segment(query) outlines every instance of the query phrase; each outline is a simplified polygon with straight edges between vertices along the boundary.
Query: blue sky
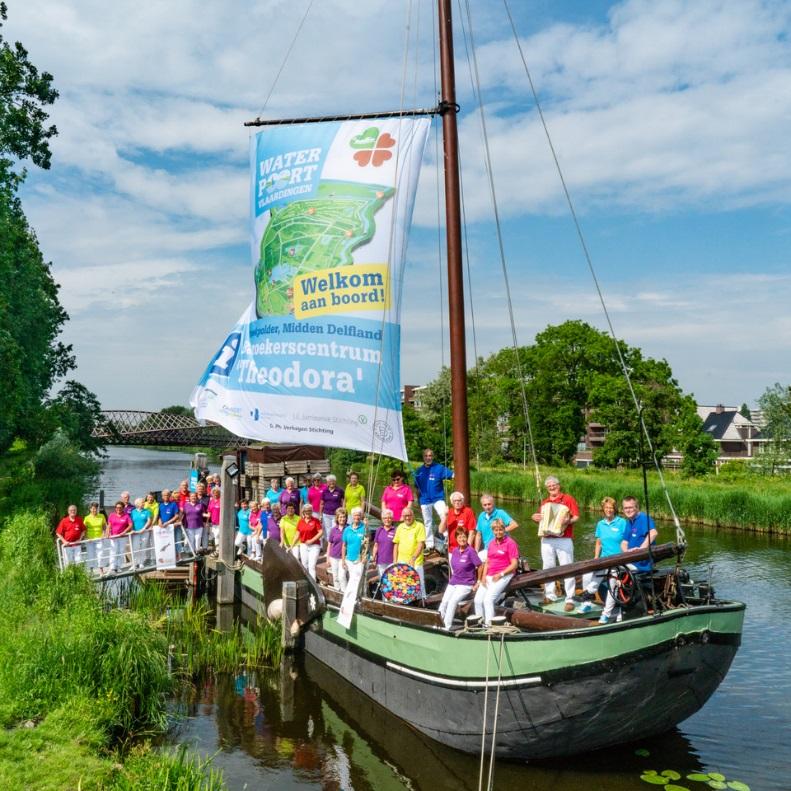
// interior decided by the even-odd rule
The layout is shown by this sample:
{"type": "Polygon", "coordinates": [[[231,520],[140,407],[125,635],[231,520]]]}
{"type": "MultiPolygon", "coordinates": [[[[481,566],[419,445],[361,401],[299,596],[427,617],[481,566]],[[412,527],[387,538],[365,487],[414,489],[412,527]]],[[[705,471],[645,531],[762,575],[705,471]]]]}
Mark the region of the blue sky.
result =
{"type": "MultiPolygon", "coordinates": [[[[703,403],[751,403],[774,381],[788,382],[791,341],[791,146],[791,5],[784,2],[689,0],[594,2],[510,0],[516,23],[619,335],[652,356],[668,359],[683,389],[703,403]]],[[[31,175],[24,189],[24,203],[72,318],[64,335],[78,353],[77,377],[96,392],[106,408],[155,408],[185,402],[211,354],[249,302],[252,284],[246,229],[248,132],[241,124],[260,111],[309,0],[208,5],[191,0],[154,4],[84,0],[12,1],[5,35],[25,43],[36,65],[53,73],[61,96],[51,114],[61,133],[53,143],[53,169],[31,175]]],[[[472,2],[474,34],[520,341],[528,344],[545,325],[575,318],[605,326],[551,161],[500,0],[472,2]]],[[[403,88],[405,105],[431,106],[434,100],[433,2],[315,0],[266,110],[268,117],[397,109],[403,88]]],[[[460,32],[457,28],[460,134],[470,240],[471,288],[480,353],[487,354],[510,342],[480,136],[460,32]]],[[[437,159],[432,140],[426,154],[407,263],[410,289],[403,316],[402,382],[421,383],[435,377],[441,361],[440,283],[435,226],[437,159]]]]}

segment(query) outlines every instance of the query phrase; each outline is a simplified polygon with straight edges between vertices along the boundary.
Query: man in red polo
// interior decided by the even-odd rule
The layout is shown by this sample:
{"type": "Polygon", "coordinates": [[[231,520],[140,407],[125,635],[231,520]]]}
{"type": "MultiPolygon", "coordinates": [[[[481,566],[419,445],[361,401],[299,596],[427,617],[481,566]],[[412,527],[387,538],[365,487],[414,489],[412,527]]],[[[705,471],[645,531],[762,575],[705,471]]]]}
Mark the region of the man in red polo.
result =
{"type": "MultiPolygon", "coordinates": [[[[560,536],[541,536],[541,550],[544,569],[553,568],[558,565],[565,565],[573,562],[574,558],[573,543],[573,525],[579,518],[579,508],[575,499],[570,495],[563,493],[558,478],[554,476],[548,476],[544,482],[549,496],[541,502],[541,508],[548,504],[558,504],[566,506],[568,510],[565,520],[565,528],[560,536]]],[[[570,612],[574,610],[575,579],[572,575],[564,580],[565,598],[565,611],[570,612]]],[[[545,583],[545,597],[542,603],[547,604],[557,600],[555,593],[555,581],[545,583]]],[[[540,511],[532,515],[533,522],[540,523],[543,516],[540,511]]]]}
{"type": "Polygon", "coordinates": [[[82,539],[85,532],[85,526],[83,520],[77,513],[77,505],[68,505],[67,514],[59,523],[56,529],[56,534],[59,540],[64,547],[64,554],[66,563],[78,563],[80,558],[81,550],[79,543],[82,539]]]}

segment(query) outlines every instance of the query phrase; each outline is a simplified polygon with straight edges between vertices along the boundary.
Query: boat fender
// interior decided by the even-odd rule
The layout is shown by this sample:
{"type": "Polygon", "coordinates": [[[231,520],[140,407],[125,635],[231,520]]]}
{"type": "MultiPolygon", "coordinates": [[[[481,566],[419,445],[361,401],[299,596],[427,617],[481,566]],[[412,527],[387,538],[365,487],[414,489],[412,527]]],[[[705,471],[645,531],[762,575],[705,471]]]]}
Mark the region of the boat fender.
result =
{"type": "Polygon", "coordinates": [[[278,598],[271,601],[267,609],[267,616],[269,620],[281,620],[283,613],[283,598],[278,598]]]}

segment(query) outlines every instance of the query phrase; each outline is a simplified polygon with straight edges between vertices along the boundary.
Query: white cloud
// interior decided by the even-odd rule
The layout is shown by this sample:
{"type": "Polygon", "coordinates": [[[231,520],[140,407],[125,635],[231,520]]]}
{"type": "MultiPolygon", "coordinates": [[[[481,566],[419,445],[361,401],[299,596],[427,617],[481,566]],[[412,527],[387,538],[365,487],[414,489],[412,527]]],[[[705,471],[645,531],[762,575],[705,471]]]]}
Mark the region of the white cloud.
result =
{"type": "MultiPolygon", "coordinates": [[[[140,406],[182,401],[213,347],[241,313],[250,285],[250,265],[226,248],[246,246],[248,132],[240,124],[259,112],[309,0],[241,0],[233,8],[187,0],[148,4],[86,0],[36,0],[14,6],[5,33],[24,42],[38,67],[53,72],[62,97],[52,110],[58,128],[52,173],[31,177],[24,203],[73,316],[65,338],[75,343],[84,380],[111,406],[126,406],[125,370],[141,367],[152,373],[149,391],[133,397],[140,406]],[[172,297],[164,312],[158,299],[172,297]]],[[[522,40],[577,207],[665,217],[668,229],[682,212],[788,205],[791,198],[791,155],[786,142],[791,111],[791,6],[781,2],[709,0],[632,0],[615,6],[599,23],[549,25],[522,40]]],[[[786,306],[791,293],[787,280],[746,261],[743,275],[709,278],[696,274],[693,260],[684,287],[645,282],[636,269],[618,273],[616,289],[605,287],[609,306],[627,341],[670,360],[683,385],[711,402],[748,400],[764,388],[757,380],[776,368],[791,338],[786,306]],[[713,392],[727,380],[730,392],[713,392]]],[[[389,109],[434,103],[432,4],[324,0],[315,3],[265,113],[270,117],[389,109]],[[407,70],[403,70],[404,21],[408,5],[421,11],[411,22],[407,70]]],[[[527,90],[524,74],[497,1],[474,5],[476,35],[501,215],[511,219],[565,213],[560,186],[527,90]]],[[[510,343],[497,267],[481,138],[463,63],[458,66],[466,211],[490,249],[473,260],[480,353],[488,353],[510,343]]],[[[601,324],[593,288],[532,276],[521,248],[511,266],[521,343],[548,324],[579,317],[601,324]]],[[[423,240],[409,254],[428,286],[408,295],[404,325],[404,378],[425,382],[439,366],[439,279],[427,264],[437,253],[423,240]]],[[[415,215],[418,225],[435,225],[437,172],[429,166],[423,170],[415,215]]],[[[513,3],[517,15],[528,14],[526,5],[513,3]]]]}

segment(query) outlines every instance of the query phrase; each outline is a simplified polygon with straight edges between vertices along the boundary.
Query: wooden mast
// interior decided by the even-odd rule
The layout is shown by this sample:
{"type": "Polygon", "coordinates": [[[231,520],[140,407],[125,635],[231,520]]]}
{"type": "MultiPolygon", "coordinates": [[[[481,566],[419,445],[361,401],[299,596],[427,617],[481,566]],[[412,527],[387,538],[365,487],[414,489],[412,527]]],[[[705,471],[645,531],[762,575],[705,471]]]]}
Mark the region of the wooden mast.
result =
{"type": "Polygon", "coordinates": [[[470,499],[469,454],[464,299],[462,259],[460,188],[456,114],[458,110],[456,102],[451,0],[438,0],[441,82],[441,103],[443,124],[444,178],[446,205],[446,224],[450,345],[452,437],[454,450],[454,488],[463,493],[468,503],[470,499]]]}

